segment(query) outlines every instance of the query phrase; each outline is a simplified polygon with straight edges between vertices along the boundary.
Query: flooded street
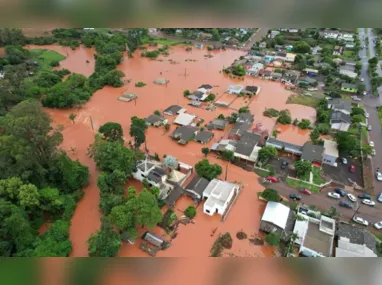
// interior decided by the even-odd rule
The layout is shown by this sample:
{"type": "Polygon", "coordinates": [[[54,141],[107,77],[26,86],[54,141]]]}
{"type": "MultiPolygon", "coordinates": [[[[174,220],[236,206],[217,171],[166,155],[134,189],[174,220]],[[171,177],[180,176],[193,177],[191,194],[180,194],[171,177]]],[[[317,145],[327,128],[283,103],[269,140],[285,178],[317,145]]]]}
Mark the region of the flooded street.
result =
{"type": "MultiPolygon", "coordinates": [[[[233,50],[210,52],[214,57],[208,59],[203,56],[208,53],[206,49],[186,52],[183,45],[169,48],[170,56],[158,58],[164,61],[150,60],[139,56],[139,50],[133,59],[126,59],[119,67],[131,82],[120,88],[107,87],[97,91],[89,101],[80,109],[62,110],[46,109],[56,124],[63,124],[64,141],[61,146],[73,158],[88,166],[91,174],[90,183],[85,189],[85,195],[79,203],[72,220],[70,235],[73,245],[72,257],[87,256],[87,238],[99,228],[101,215],[98,210],[99,192],[96,184],[97,174],[93,160],[87,156],[87,148],[94,140],[94,134],[102,124],[113,121],[120,123],[124,129],[126,143],[130,140],[128,134],[131,116],[146,117],[156,110],[162,111],[171,105],[177,104],[187,108],[187,113],[192,113],[205,120],[204,124],[222,114],[226,116],[247,104],[255,117],[255,124],[261,123],[263,129],[273,130],[276,119],[264,118],[262,114],[265,108],[290,109],[292,117],[300,119],[314,117],[316,112],[313,108],[297,105],[285,105],[290,93],[279,83],[248,77],[244,80],[234,79],[220,72],[224,67],[228,67],[234,60],[245,54],[243,51],[233,50]],[[224,94],[224,101],[233,99],[232,109],[219,107],[214,111],[188,106],[188,100],[184,98],[183,91],[187,89],[192,92],[203,84],[213,85],[212,93],[216,94],[217,99],[224,94]],[[251,100],[247,98],[234,98],[224,93],[230,84],[256,85],[261,87],[261,93],[251,100]],[[138,94],[136,102],[123,102],[116,99],[126,92],[138,94]],[[167,85],[157,85],[152,82],[159,77],[170,80],[167,85]],[[69,113],[77,114],[74,125],[69,119],[69,113]],[[135,83],[141,81],[147,83],[143,88],[135,87],[135,83]]],[[[166,251],[160,251],[157,256],[200,257],[207,257],[212,246],[219,233],[230,232],[233,239],[233,248],[225,252],[223,256],[273,256],[273,250],[267,246],[254,246],[247,240],[237,240],[236,233],[241,230],[247,233],[248,238],[257,233],[264,204],[257,199],[256,193],[264,188],[258,184],[256,174],[231,165],[228,169],[228,180],[242,184],[244,188],[224,223],[220,222],[220,216],[211,217],[202,213],[202,205],[199,206],[195,224],[180,225],[177,237],[166,251]],[[210,233],[217,228],[216,233],[212,238],[210,233]]],[[[151,154],[158,153],[161,158],[164,154],[176,156],[180,161],[193,165],[203,158],[201,147],[210,146],[225,134],[221,131],[215,131],[215,138],[206,145],[202,145],[193,141],[184,146],[178,144],[168,137],[176,127],[171,124],[171,130],[165,134],[163,128],[149,128],[147,132],[147,146],[151,154]]],[[[55,50],[68,57],[61,63],[61,67],[89,76],[94,70],[94,50],[81,47],[73,51],[69,48],[54,46],[36,46],[36,48],[45,48],[55,50]]],[[[305,142],[309,137],[309,132],[299,130],[292,126],[283,127],[276,126],[282,130],[278,137],[292,143],[305,142]]],[[[138,248],[139,241],[135,245],[123,244],[119,256],[148,256],[138,248]]],[[[187,206],[193,204],[190,199],[182,197],[175,206],[178,217],[187,206]]],[[[221,164],[225,170],[225,162],[218,160],[211,154],[209,158],[210,162],[221,164]]],[[[157,227],[154,231],[161,235],[164,233],[157,227]]],[[[170,124],[176,117],[167,116],[170,124]]],[[[128,185],[139,183],[132,181],[128,185]]]]}

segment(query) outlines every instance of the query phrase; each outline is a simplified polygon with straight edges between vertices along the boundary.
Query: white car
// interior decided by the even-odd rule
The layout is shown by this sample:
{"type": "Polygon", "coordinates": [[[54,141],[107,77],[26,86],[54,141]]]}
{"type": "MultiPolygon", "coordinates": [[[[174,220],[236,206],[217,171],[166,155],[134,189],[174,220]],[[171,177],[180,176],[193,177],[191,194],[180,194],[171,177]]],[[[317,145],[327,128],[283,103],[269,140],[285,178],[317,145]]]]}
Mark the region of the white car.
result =
{"type": "Polygon", "coordinates": [[[361,78],[361,82],[364,82],[364,78],[361,78]]]}
{"type": "Polygon", "coordinates": [[[376,173],[376,178],[378,181],[382,181],[382,172],[381,174],[378,170],[376,173]]]}
{"type": "Polygon", "coordinates": [[[328,192],[328,197],[336,199],[340,199],[340,195],[337,193],[332,192],[328,192]]]}
{"type": "Polygon", "coordinates": [[[379,230],[382,229],[382,221],[376,223],[375,222],[374,227],[379,230]]]}
{"type": "Polygon", "coordinates": [[[374,142],[372,141],[370,141],[369,144],[371,147],[374,147],[374,142]]]}
{"type": "Polygon", "coordinates": [[[349,193],[350,194],[347,194],[348,199],[353,202],[357,201],[356,197],[353,195],[349,193]]]}
{"type": "Polygon", "coordinates": [[[376,150],[373,148],[371,152],[371,153],[374,157],[376,154],[376,150]]]}
{"type": "Polygon", "coordinates": [[[363,199],[362,202],[364,204],[370,206],[375,206],[375,202],[371,200],[367,199],[363,199]]]}
{"type": "Polygon", "coordinates": [[[366,226],[370,225],[369,224],[368,221],[367,221],[360,217],[353,217],[353,222],[366,226]]]}
{"type": "Polygon", "coordinates": [[[365,92],[364,90],[363,95],[366,96],[367,94],[366,90],[365,92]]]}
{"type": "Polygon", "coordinates": [[[356,96],[352,96],[351,98],[355,101],[361,101],[361,99],[360,98],[356,96]]]}
{"type": "Polygon", "coordinates": [[[365,111],[365,117],[368,118],[369,118],[369,113],[366,113],[365,111]]]}

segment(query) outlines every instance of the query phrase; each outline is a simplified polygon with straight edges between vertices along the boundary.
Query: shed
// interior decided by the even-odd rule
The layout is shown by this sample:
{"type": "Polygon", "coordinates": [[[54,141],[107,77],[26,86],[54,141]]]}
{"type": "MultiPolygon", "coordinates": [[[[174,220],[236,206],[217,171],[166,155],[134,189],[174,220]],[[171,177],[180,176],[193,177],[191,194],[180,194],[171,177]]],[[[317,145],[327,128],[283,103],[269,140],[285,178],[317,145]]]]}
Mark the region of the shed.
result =
{"type": "Polygon", "coordinates": [[[199,132],[198,132],[194,139],[194,140],[203,144],[207,143],[211,140],[214,135],[214,133],[213,132],[205,131],[201,131],[199,132]]]}
{"type": "Polygon", "coordinates": [[[186,109],[181,107],[181,106],[176,105],[172,105],[170,106],[166,109],[165,109],[163,113],[169,115],[174,115],[178,114],[183,113],[187,110],[186,109]]]}
{"type": "Polygon", "coordinates": [[[192,122],[196,117],[197,116],[185,113],[180,113],[174,121],[174,123],[179,125],[186,126],[190,125],[192,122]]]}
{"type": "Polygon", "coordinates": [[[146,231],[142,237],[142,239],[159,248],[161,248],[163,243],[164,243],[164,240],[157,236],[147,231],[147,233],[146,231]]]}
{"type": "Polygon", "coordinates": [[[163,85],[167,84],[169,80],[162,78],[158,78],[154,80],[155,85],[156,84],[163,85]]]}
{"type": "Polygon", "coordinates": [[[117,98],[121,101],[124,101],[129,102],[137,98],[137,95],[133,93],[126,93],[117,98]]]}

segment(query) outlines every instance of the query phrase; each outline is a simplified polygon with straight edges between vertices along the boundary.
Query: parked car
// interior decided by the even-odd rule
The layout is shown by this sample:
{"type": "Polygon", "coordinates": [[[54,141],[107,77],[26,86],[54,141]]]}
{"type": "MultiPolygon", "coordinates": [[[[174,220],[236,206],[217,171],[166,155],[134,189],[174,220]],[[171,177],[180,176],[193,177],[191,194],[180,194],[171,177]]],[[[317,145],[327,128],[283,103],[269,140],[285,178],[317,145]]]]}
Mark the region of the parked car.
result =
{"type": "Polygon", "coordinates": [[[365,117],[368,118],[369,118],[369,113],[365,112],[365,117]]]}
{"type": "Polygon", "coordinates": [[[373,148],[371,152],[371,155],[375,156],[376,154],[376,150],[373,148]]]}
{"type": "Polygon", "coordinates": [[[382,221],[376,223],[375,222],[374,227],[379,230],[382,229],[382,221]]]}
{"type": "Polygon", "coordinates": [[[371,198],[371,196],[367,194],[363,193],[362,193],[358,195],[358,198],[363,199],[361,200],[366,199],[370,200],[371,198]]]}
{"type": "Polygon", "coordinates": [[[347,194],[348,199],[353,202],[357,201],[356,197],[353,195],[349,193],[350,194],[347,194]]]}
{"type": "Polygon", "coordinates": [[[378,181],[382,181],[382,172],[381,174],[378,170],[376,173],[376,178],[378,181]]]}
{"type": "Polygon", "coordinates": [[[346,165],[347,163],[347,159],[343,157],[340,157],[339,160],[342,164],[346,165]]]}
{"type": "Polygon", "coordinates": [[[301,200],[301,196],[300,196],[296,194],[290,194],[289,197],[291,199],[299,201],[301,200]]]}
{"type": "Polygon", "coordinates": [[[288,165],[288,162],[284,160],[283,160],[281,164],[281,169],[285,169],[288,165]]]}
{"type": "Polygon", "coordinates": [[[355,101],[361,101],[361,98],[360,98],[356,96],[352,96],[352,99],[355,101]]]}
{"type": "Polygon", "coordinates": [[[382,192],[378,195],[377,200],[377,201],[382,203],[382,192]]]}
{"type": "Polygon", "coordinates": [[[272,176],[268,176],[267,178],[266,176],[266,180],[270,181],[270,182],[274,183],[278,182],[278,179],[277,178],[272,176]]]}
{"type": "Polygon", "coordinates": [[[371,147],[374,147],[374,142],[372,141],[370,141],[369,144],[371,147]]]}
{"type": "Polygon", "coordinates": [[[362,93],[365,97],[367,94],[367,92],[365,91],[362,93]]]}
{"type": "Polygon", "coordinates": [[[328,197],[336,199],[340,199],[340,195],[337,193],[332,192],[328,192],[328,197]]]}
{"type": "Polygon", "coordinates": [[[339,188],[335,188],[334,192],[338,194],[342,197],[343,197],[347,194],[346,193],[343,189],[339,188]]]}
{"type": "Polygon", "coordinates": [[[361,78],[361,82],[364,82],[364,78],[361,78]]]}
{"type": "Polygon", "coordinates": [[[350,173],[354,173],[356,171],[356,167],[354,165],[350,165],[349,170],[350,173]]]}
{"type": "Polygon", "coordinates": [[[375,202],[369,199],[364,199],[363,198],[362,203],[369,206],[375,206],[375,202]]]}
{"type": "Polygon", "coordinates": [[[372,130],[372,126],[370,125],[368,125],[367,130],[370,131],[372,130]]]}
{"type": "Polygon", "coordinates": [[[311,191],[305,188],[306,189],[301,189],[300,192],[308,195],[311,195],[313,193],[311,191]]]}
{"type": "Polygon", "coordinates": [[[339,206],[347,208],[352,208],[352,204],[351,204],[348,202],[344,201],[340,201],[339,204],[339,206]]]}
{"type": "Polygon", "coordinates": [[[369,224],[368,221],[367,221],[360,217],[353,217],[353,222],[366,226],[370,225],[369,224]]]}

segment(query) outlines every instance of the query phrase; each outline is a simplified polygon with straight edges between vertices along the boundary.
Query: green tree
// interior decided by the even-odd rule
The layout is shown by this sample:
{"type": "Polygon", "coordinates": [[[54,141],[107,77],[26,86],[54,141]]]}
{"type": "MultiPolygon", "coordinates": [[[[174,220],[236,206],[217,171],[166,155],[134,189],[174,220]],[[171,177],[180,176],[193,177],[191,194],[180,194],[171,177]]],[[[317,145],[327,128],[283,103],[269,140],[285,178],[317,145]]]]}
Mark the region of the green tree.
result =
{"type": "Polygon", "coordinates": [[[239,115],[237,114],[239,113],[232,113],[229,117],[228,119],[229,123],[235,123],[237,120],[239,115]]]}
{"type": "Polygon", "coordinates": [[[351,115],[364,115],[365,113],[364,109],[360,107],[353,107],[351,113],[351,115]]]}
{"type": "Polygon", "coordinates": [[[291,124],[292,120],[290,113],[290,111],[286,109],[287,110],[281,110],[279,114],[279,116],[277,120],[278,123],[283,124],[291,124]]]}
{"type": "Polygon", "coordinates": [[[272,146],[264,146],[259,150],[258,157],[259,161],[264,162],[272,158],[276,157],[277,153],[277,149],[272,146]]]}
{"type": "Polygon", "coordinates": [[[216,118],[221,119],[223,119],[224,121],[225,117],[223,114],[218,114],[220,115],[216,118]]]}
{"type": "Polygon", "coordinates": [[[44,211],[54,214],[62,210],[63,209],[64,201],[63,196],[61,196],[59,189],[55,188],[48,187],[39,190],[40,200],[40,208],[44,211]]]}
{"type": "Polygon", "coordinates": [[[266,200],[268,201],[279,202],[281,201],[281,197],[278,192],[274,189],[266,189],[261,193],[261,197],[266,200]]]}
{"type": "Polygon", "coordinates": [[[191,219],[195,217],[196,215],[196,209],[195,207],[191,205],[192,206],[187,207],[185,211],[184,212],[185,216],[186,216],[191,219]]]}
{"type": "Polygon", "coordinates": [[[169,155],[165,157],[163,161],[163,166],[169,169],[176,169],[178,166],[178,160],[174,157],[169,155]]]}
{"type": "Polygon", "coordinates": [[[135,116],[131,118],[130,135],[130,136],[134,138],[134,142],[135,148],[139,148],[141,144],[145,142],[146,138],[144,133],[148,126],[147,125],[144,119],[139,118],[135,116]]]}
{"type": "Polygon", "coordinates": [[[186,98],[188,96],[192,93],[188,90],[185,90],[183,93],[186,98]]]}
{"type": "Polygon", "coordinates": [[[372,152],[374,148],[368,144],[363,144],[362,146],[362,150],[363,154],[365,157],[369,155],[372,155],[372,152]]]}
{"type": "Polygon", "coordinates": [[[302,119],[302,121],[298,124],[299,128],[303,129],[307,129],[309,128],[311,123],[310,120],[306,119],[302,119]]]}
{"type": "Polygon", "coordinates": [[[346,132],[339,132],[335,134],[335,139],[338,145],[338,148],[341,153],[348,153],[351,155],[355,156],[359,155],[360,145],[360,143],[358,139],[350,133],[346,132]]]}
{"type": "Polygon", "coordinates": [[[243,65],[239,64],[238,65],[234,65],[232,69],[232,73],[235,75],[240,76],[244,76],[246,73],[246,71],[243,65]]]}
{"type": "Polygon", "coordinates": [[[123,142],[123,131],[122,126],[118,123],[112,122],[108,122],[101,126],[98,131],[107,139],[105,140],[114,141],[118,141],[123,142]]]}
{"type": "Polygon", "coordinates": [[[155,110],[154,113],[155,115],[160,116],[161,116],[161,112],[159,110],[155,110]]]}
{"type": "Polygon", "coordinates": [[[222,157],[224,160],[232,162],[234,159],[234,153],[233,151],[225,150],[224,150],[221,155],[222,155],[222,157]]]}
{"type": "Polygon", "coordinates": [[[271,232],[273,233],[269,233],[266,237],[265,240],[268,244],[272,246],[276,246],[280,244],[280,234],[276,232],[271,232]]]}
{"type": "Polygon", "coordinates": [[[212,180],[217,177],[222,173],[222,168],[220,165],[216,164],[210,164],[208,160],[206,159],[204,159],[200,161],[195,165],[195,169],[198,175],[205,178],[209,180],[212,180]]]}
{"type": "Polygon", "coordinates": [[[327,211],[323,212],[323,215],[327,216],[331,218],[338,218],[340,216],[340,212],[334,207],[331,206],[327,211]]]}
{"type": "Polygon", "coordinates": [[[5,47],[6,57],[9,63],[13,65],[15,65],[23,63],[29,56],[29,51],[24,49],[20,46],[17,46],[9,45],[5,47]]]}
{"type": "Polygon", "coordinates": [[[115,169],[114,171],[101,173],[98,177],[97,181],[97,185],[101,192],[102,193],[124,194],[124,184],[126,180],[126,174],[123,170],[115,169]]]}
{"type": "Polygon", "coordinates": [[[306,53],[310,52],[311,48],[305,41],[297,41],[299,42],[295,42],[293,46],[293,51],[297,53],[306,53]]]}
{"type": "Polygon", "coordinates": [[[115,232],[112,228],[111,224],[105,217],[102,221],[101,229],[95,233],[91,235],[88,241],[88,252],[90,257],[113,257],[117,255],[121,245],[122,244],[120,238],[119,234],[115,232]]]}
{"type": "Polygon", "coordinates": [[[25,184],[20,187],[19,192],[19,202],[22,207],[27,210],[32,210],[36,208],[40,205],[39,197],[39,193],[37,188],[35,185],[31,184],[25,184]]]}
{"type": "Polygon", "coordinates": [[[216,95],[212,93],[210,94],[209,94],[205,100],[208,101],[214,101],[216,97],[216,95]]]}
{"type": "Polygon", "coordinates": [[[215,41],[219,41],[220,39],[220,35],[218,29],[214,28],[212,28],[211,32],[212,36],[212,40],[215,41]]]}
{"type": "Polygon", "coordinates": [[[75,114],[71,113],[69,116],[69,119],[73,122],[71,123],[75,124],[75,118],[78,116],[75,114]]]}
{"type": "Polygon", "coordinates": [[[310,138],[313,143],[316,144],[317,144],[319,137],[320,139],[320,134],[318,128],[315,128],[310,134],[310,138]]]}
{"type": "Polygon", "coordinates": [[[244,113],[249,113],[250,111],[248,106],[243,107],[239,108],[239,114],[244,113]]]}
{"type": "Polygon", "coordinates": [[[169,131],[171,127],[170,124],[166,123],[164,127],[166,132],[168,132],[169,131]]]}
{"type": "Polygon", "coordinates": [[[294,61],[294,65],[296,69],[301,70],[305,69],[306,67],[306,60],[304,56],[299,54],[297,54],[294,61]]]}
{"type": "Polygon", "coordinates": [[[364,120],[364,116],[362,115],[353,115],[351,116],[352,122],[353,123],[359,123],[363,121],[364,120]]]}
{"type": "Polygon", "coordinates": [[[207,157],[208,153],[209,155],[210,149],[207,147],[205,147],[201,149],[202,153],[207,157]]]}
{"type": "Polygon", "coordinates": [[[312,170],[312,164],[310,161],[304,160],[299,160],[294,163],[295,169],[298,177],[302,177],[311,172],[312,170]]]}

